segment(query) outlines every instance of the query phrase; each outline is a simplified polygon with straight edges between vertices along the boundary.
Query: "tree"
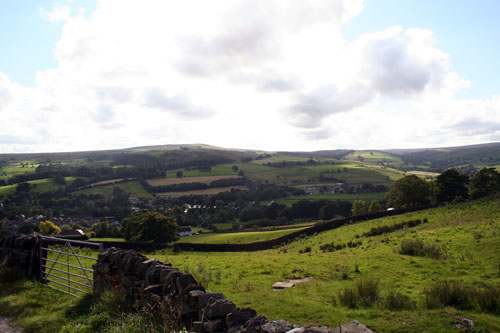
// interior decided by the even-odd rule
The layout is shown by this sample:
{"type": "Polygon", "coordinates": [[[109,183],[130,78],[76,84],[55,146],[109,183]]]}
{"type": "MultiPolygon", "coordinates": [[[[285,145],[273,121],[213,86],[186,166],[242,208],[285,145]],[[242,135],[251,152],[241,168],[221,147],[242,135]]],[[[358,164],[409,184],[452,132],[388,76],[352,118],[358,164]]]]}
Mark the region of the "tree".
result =
{"type": "Polygon", "coordinates": [[[431,190],[429,183],[423,179],[420,178],[415,175],[408,175],[396,181],[386,196],[391,206],[400,207],[414,207],[427,204],[430,202],[431,190]]]}
{"type": "Polygon", "coordinates": [[[179,170],[179,171],[176,172],[176,177],[178,178],[182,178],[183,176],[183,172],[179,170]]]}
{"type": "Polygon", "coordinates": [[[146,212],[137,212],[127,218],[123,222],[124,234],[125,240],[130,241],[163,243],[167,243],[177,239],[177,230],[178,226],[172,217],[168,217],[160,213],[152,211],[146,212]]]}
{"type": "Polygon", "coordinates": [[[352,214],[355,215],[367,214],[367,209],[366,202],[362,200],[355,200],[353,203],[352,210],[352,214]]]}
{"type": "Polygon", "coordinates": [[[368,210],[369,213],[372,213],[377,212],[381,210],[381,206],[379,202],[377,200],[373,200],[370,204],[368,210]]]}
{"type": "Polygon", "coordinates": [[[232,167],[232,171],[237,172],[239,169],[237,165],[233,165],[232,167]]]}
{"type": "Polygon", "coordinates": [[[238,173],[238,175],[243,177],[244,175],[245,177],[245,174],[243,170],[240,170],[238,173]]]}
{"type": "Polygon", "coordinates": [[[50,235],[59,233],[61,230],[61,228],[60,228],[52,222],[51,221],[47,221],[43,222],[43,221],[39,223],[39,229],[41,234],[46,235],[50,235]]]}
{"type": "Polygon", "coordinates": [[[470,187],[470,196],[474,199],[476,199],[496,192],[500,192],[500,174],[493,168],[483,168],[478,172],[471,178],[470,187]]]}
{"type": "Polygon", "coordinates": [[[449,169],[439,175],[436,179],[436,198],[438,203],[445,202],[452,202],[455,198],[460,197],[464,199],[468,199],[468,192],[467,185],[469,181],[469,177],[465,175],[459,173],[453,169],[449,169]]]}

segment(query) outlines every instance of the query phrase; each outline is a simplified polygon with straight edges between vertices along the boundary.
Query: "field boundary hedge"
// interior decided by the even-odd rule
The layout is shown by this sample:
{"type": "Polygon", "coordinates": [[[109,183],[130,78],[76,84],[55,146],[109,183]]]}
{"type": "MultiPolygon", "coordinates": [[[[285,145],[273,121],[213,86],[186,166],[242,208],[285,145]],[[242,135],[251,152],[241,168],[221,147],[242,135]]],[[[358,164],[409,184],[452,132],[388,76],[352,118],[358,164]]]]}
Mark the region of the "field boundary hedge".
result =
{"type": "Polygon", "coordinates": [[[437,207],[437,205],[427,205],[410,208],[404,208],[388,211],[384,211],[353,216],[347,218],[337,219],[326,221],[305,229],[299,230],[275,239],[251,243],[241,244],[214,244],[192,243],[174,243],[174,250],[179,251],[217,252],[250,252],[270,249],[295,240],[299,238],[338,228],[345,225],[378,218],[389,216],[399,215],[411,212],[437,207]]]}

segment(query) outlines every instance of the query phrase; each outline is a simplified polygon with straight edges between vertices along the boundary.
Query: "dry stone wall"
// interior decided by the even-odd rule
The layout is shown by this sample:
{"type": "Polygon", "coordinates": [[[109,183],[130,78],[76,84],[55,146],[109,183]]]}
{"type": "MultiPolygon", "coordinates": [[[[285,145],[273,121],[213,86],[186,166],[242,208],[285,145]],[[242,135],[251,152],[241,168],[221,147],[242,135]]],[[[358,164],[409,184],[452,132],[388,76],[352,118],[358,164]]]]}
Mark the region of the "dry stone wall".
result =
{"type": "MultiPolygon", "coordinates": [[[[169,264],[163,263],[155,259],[150,259],[132,250],[125,250],[114,248],[109,248],[98,256],[97,262],[94,266],[94,293],[100,294],[108,290],[114,290],[127,298],[136,309],[147,309],[172,328],[186,328],[191,332],[272,333],[292,332],[296,333],[339,332],[326,327],[317,327],[305,328],[294,325],[282,320],[278,320],[269,322],[265,316],[259,315],[252,308],[239,308],[222,294],[210,292],[200,285],[192,275],[181,272],[169,264]]],[[[372,332],[361,324],[352,323],[348,323],[362,329],[359,332],[372,332]]]]}
{"type": "Polygon", "coordinates": [[[8,267],[17,269],[23,272],[26,276],[34,278],[40,278],[40,256],[39,245],[40,239],[34,234],[32,235],[17,235],[1,238],[0,239],[0,267],[8,267]]]}

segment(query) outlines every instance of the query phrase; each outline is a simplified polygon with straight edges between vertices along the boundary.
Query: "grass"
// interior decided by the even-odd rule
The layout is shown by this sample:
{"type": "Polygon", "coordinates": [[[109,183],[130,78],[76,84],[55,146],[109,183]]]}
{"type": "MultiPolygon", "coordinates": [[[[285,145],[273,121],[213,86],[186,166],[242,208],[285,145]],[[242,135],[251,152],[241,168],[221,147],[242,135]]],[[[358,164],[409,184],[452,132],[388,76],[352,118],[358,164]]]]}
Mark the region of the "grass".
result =
{"type": "Polygon", "coordinates": [[[272,250],[248,253],[209,253],[157,251],[153,256],[182,269],[203,266],[203,276],[208,288],[215,292],[222,292],[240,307],[251,307],[272,319],[284,319],[296,324],[338,326],[339,321],[344,322],[357,319],[376,331],[385,332],[453,332],[455,316],[460,315],[473,320],[478,331],[493,332],[500,331],[500,317],[483,311],[477,306],[466,311],[447,306],[427,310],[424,292],[440,281],[451,279],[457,280],[466,285],[482,286],[500,283],[500,258],[497,251],[500,246],[500,209],[497,202],[484,200],[373,220],[346,226],[299,240],[272,250]],[[369,306],[360,302],[356,310],[342,305],[338,294],[346,289],[356,289],[358,279],[372,279],[378,282],[380,300],[369,306]],[[400,254],[398,250],[405,239],[419,239],[428,244],[434,244],[442,249],[444,255],[438,259],[400,254]],[[412,228],[405,228],[373,237],[362,236],[373,228],[381,226],[390,226],[407,221],[428,218],[428,222],[412,228]],[[271,285],[286,278],[313,277],[310,282],[277,292],[272,292],[271,285]],[[327,243],[344,244],[350,241],[361,241],[363,245],[324,253],[320,250],[320,246],[327,243]],[[310,247],[311,252],[299,253],[310,247]]]}
{"type": "Polygon", "coordinates": [[[186,191],[174,192],[165,192],[157,193],[157,195],[162,196],[169,196],[176,197],[174,196],[193,195],[213,195],[224,192],[228,192],[232,190],[232,189],[245,191],[249,188],[245,186],[232,186],[230,187],[223,187],[211,188],[199,190],[186,191]]]}
{"type": "Polygon", "coordinates": [[[125,191],[130,193],[131,197],[143,198],[152,196],[140,183],[139,181],[130,181],[132,182],[127,182],[110,185],[97,186],[75,192],[75,193],[90,194],[99,194],[105,196],[111,196],[113,192],[113,187],[115,186],[119,187],[125,191]]]}
{"type": "Polygon", "coordinates": [[[136,332],[161,332],[165,330],[153,321],[148,313],[134,311],[124,299],[113,293],[106,293],[99,298],[89,294],[81,298],[73,297],[47,287],[37,281],[24,279],[22,275],[14,271],[3,268],[0,271],[0,315],[9,317],[18,326],[22,328],[24,332],[52,333],[57,332],[74,333],[113,332],[117,333],[136,332]]]}
{"type": "Polygon", "coordinates": [[[369,204],[373,200],[379,201],[385,199],[386,193],[362,193],[357,195],[355,194],[344,194],[341,193],[337,194],[327,194],[307,195],[284,198],[279,199],[275,200],[277,203],[287,205],[285,206],[291,207],[295,203],[301,200],[337,200],[341,200],[348,201],[352,202],[356,200],[361,200],[365,201],[369,204]]]}
{"type": "Polygon", "coordinates": [[[242,178],[237,175],[232,175],[230,176],[193,176],[177,178],[170,178],[148,179],[147,181],[149,185],[154,186],[162,186],[178,184],[191,183],[195,182],[208,184],[214,181],[223,179],[242,178]]]}
{"type": "MultiPolygon", "coordinates": [[[[63,187],[62,185],[55,183],[52,178],[43,179],[30,181],[27,182],[34,186],[32,190],[34,192],[40,193],[57,190],[63,187]]],[[[15,193],[16,191],[17,184],[12,184],[14,185],[9,185],[0,187],[0,195],[7,196],[15,193]]],[[[77,177],[65,177],[66,182],[69,186],[77,177]]]]}
{"type": "Polygon", "coordinates": [[[304,228],[299,228],[297,229],[278,230],[270,231],[239,232],[231,233],[211,233],[196,235],[188,236],[180,238],[177,242],[188,243],[199,243],[222,244],[242,244],[263,241],[281,237],[288,234],[304,228]]]}
{"type": "Polygon", "coordinates": [[[98,242],[125,242],[125,239],[123,238],[110,238],[102,237],[104,238],[93,237],[95,238],[90,238],[89,241],[98,242]]]}

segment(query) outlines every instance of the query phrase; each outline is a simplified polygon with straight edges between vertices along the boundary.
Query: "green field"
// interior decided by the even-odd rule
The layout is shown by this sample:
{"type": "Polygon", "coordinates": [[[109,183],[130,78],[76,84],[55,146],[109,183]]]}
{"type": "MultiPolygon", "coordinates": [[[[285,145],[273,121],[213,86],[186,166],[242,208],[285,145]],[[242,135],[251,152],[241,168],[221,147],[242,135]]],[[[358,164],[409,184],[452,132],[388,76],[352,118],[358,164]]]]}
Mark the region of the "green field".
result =
{"type": "Polygon", "coordinates": [[[403,163],[402,159],[398,157],[384,152],[378,151],[356,151],[352,153],[345,156],[344,159],[349,160],[359,160],[370,163],[378,163],[378,162],[394,164],[401,164],[403,163]]]}
{"type": "Polygon", "coordinates": [[[335,194],[327,194],[307,195],[297,196],[278,199],[274,201],[280,204],[283,204],[289,207],[295,203],[302,200],[341,200],[353,202],[357,199],[362,200],[369,203],[373,200],[381,201],[381,200],[385,199],[386,193],[382,192],[383,193],[361,193],[357,195],[355,194],[345,194],[341,193],[335,194]]]}
{"type": "Polygon", "coordinates": [[[476,286],[482,286],[486,283],[500,283],[500,209],[496,201],[479,201],[368,221],[343,227],[299,240],[278,249],[248,253],[201,253],[191,252],[164,254],[160,252],[152,255],[160,260],[170,262],[181,270],[190,271],[212,291],[224,293],[240,307],[251,307],[272,319],[284,319],[300,325],[327,325],[334,328],[338,323],[357,319],[378,332],[454,332],[454,326],[450,325],[458,314],[473,319],[477,331],[500,332],[500,317],[477,310],[459,310],[449,307],[432,310],[425,309],[424,291],[438,281],[452,279],[476,286]],[[378,280],[383,298],[392,290],[396,290],[417,303],[417,309],[408,311],[389,311],[381,304],[368,308],[350,309],[340,304],[339,294],[344,288],[353,286],[359,278],[378,280]],[[416,239],[442,247],[442,257],[437,259],[399,254],[398,249],[403,239],[416,239]],[[410,229],[402,229],[383,235],[372,237],[361,236],[373,227],[383,225],[390,225],[416,218],[428,218],[429,222],[410,229]],[[313,276],[313,281],[289,289],[273,292],[270,286],[278,280],[313,276]],[[362,241],[362,246],[324,253],[319,249],[320,245],[332,242],[339,244],[349,241],[362,241]],[[312,252],[302,253],[298,252],[309,247],[312,252]],[[354,271],[357,265],[359,273],[354,271]]]}
{"type": "Polygon", "coordinates": [[[133,181],[129,182],[119,183],[113,185],[109,185],[97,186],[75,192],[75,193],[90,194],[99,194],[105,196],[111,196],[113,192],[113,187],[116,186],[124,190],[124,191],[129,192],[131,197],[135,197],[139,198],[150,197],[152,196],[140,183],[139,181],[133,181]]]}
{"type": "Polygon", "coordinates": [[[278,230],[268,231],[240,232],[230,233],[211,233],[196,235],[188,236],[180,238],[177,242],[188,243],[199,243],[222,244],[242,244],[255,242],[264,241],[280,237],[304,228],[297,228],[295,229],[278,230]]]}
{"type": "Polygon", "coordinates": [[[90,238],[89,241],[96,242],[125,242],[125,239],[123,238],[103,238],[93,237],[95,238],[90,238]]]}
{"type": "MultiPolygon", "coordinates": [[[[48,178],[44,179],[36,180],[26,182],[34,186],[32,190],[34,192],[40,193],[57,190],[63,187],[62,185],[55,183],[52,178],[48,178]]],[[[16,192],[17,183],[12,185],[9,185],[0,187],[0,195],[7,196],[12,194],[16,192]]],[[[70,184],[78,177],[65,177],[66,184],[70,184]]]]}

